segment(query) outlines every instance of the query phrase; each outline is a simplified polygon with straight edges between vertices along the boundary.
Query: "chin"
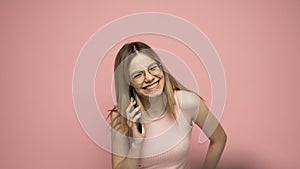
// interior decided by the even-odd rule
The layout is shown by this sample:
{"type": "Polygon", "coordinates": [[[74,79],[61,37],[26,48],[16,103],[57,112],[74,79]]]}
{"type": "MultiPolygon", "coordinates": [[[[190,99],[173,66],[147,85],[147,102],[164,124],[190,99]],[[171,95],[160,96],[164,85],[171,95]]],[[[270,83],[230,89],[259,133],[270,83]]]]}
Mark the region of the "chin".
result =
{"type": "Polygon", "coordinates": [[[142,89],[143,90],[139,93],[143,96],[146,97],[155,97],[159,96],[163,93],[162,89],[155,90],[149,91],[151,92],[145,91],[142,89]]]}
{"type": "Polygon", "coordinates": [[[154,91],[148,94],[148,97],[156,97],[161,95],[162,94],[162,90],[156,90],[158,91],[154,91]]]}

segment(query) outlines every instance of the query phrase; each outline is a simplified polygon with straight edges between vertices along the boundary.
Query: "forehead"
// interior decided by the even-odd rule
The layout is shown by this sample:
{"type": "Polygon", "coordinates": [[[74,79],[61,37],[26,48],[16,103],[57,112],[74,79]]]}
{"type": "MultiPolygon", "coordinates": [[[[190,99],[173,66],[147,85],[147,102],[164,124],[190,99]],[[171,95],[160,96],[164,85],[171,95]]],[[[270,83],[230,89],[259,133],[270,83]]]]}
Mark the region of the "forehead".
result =
{"type": "Polygon", "coordinates": [[[138,71],[142,70],[146,68],[151,64],[155,62],[155,60],[146,55],[142,53],[138,53],[131,61],[129,65],[129,72],[130,74],[136,71],[138,71]]]}

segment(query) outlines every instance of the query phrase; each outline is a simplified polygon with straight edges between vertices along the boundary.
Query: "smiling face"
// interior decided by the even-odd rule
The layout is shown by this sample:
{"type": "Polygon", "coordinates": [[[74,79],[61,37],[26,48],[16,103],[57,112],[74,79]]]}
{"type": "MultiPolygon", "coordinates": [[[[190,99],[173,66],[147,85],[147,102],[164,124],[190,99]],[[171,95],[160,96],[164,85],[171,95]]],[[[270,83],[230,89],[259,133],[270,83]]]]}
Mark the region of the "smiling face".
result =
{"type": "Polygon", "coordinates": [[[163,72],[157,62],[148,56],[144,54],[139,52],[131,61],[129,65],[129,75],[131,79],[131,85],[135,90],[137,94],[143,97],[153,97],[158,96],[162,94],[165,82],[165,78],[163,72]]]}

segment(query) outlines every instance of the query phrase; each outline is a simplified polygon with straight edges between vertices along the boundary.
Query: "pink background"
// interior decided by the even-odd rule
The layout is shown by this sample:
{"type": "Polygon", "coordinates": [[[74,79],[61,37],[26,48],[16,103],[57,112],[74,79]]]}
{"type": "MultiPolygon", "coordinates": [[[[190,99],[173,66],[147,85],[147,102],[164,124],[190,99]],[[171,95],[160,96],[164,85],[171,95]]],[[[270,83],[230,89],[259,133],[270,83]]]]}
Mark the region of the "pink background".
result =
{"type": "MultiPolygon", "coordinates": [[[[0,10],[1,26],[0,30],[1,44],[1,98],[0,129],[1,133],[0,146],[0,168],[7,169],[40,169],[111,168],[111,155],[98,147],[86,134],[82,129],[75,113],[72,98],[72,79],[75,63],[81,49],[89,37],[102,26],[117,18],[136,12],[164,12],[179,16],[191,22],[202,30],[212,42],[220,55],[225,71],[227,83],[227,97],[225,111],[221,122],[228,134],[228,142],[219,166],[250,166],[254,168],[278,168],[295,169],[300,165],[299,157],[300,147],[299,116],[298,104],[300,93],[300,83],[299,68],[300,58],[299,54],[300,42],[300,1],[268,0],[262,1],[258,0],[240,1],[236,0],[224,1],[191,1],[187,2],[170,0],[156,1],[112,1],[108,2],[92,1],[18,1],[0,1],[0,10]]],[[[108,93],[101,93],[106,87],[102,81],[111,79],[112,63],[112,57],[106,57],[108,65],[99,68],[96,81],[96,94],[100,109],[106,110],[112,107],[112,101],[108,93]],[[103,72],[103,68],[107,69],[107,74],[103,72]]],[[[176,48],[177,42],[173,42],[166,38],[144,36],[139,39],[142,39],[154,47],[164,48],[174,52],[191,64],[193,70],[202,63],[194,64],[189,61],[189,53],[180,48],[176,48]],[[164,39],[168,44],[162,43],[164,39]]],[[[197,140],[200,130],[196,129],[193,134],[191,153],[192,168],[200,168],[208,144],[198,144],[197,140]]],[[[196,79],[201,83],[200,95],[210,101],[210,83],[204,68],[200,66],[195,72],[200,75],[196,79]]],[[[107,56],[114,54],[112,50],[107,56]]]]}

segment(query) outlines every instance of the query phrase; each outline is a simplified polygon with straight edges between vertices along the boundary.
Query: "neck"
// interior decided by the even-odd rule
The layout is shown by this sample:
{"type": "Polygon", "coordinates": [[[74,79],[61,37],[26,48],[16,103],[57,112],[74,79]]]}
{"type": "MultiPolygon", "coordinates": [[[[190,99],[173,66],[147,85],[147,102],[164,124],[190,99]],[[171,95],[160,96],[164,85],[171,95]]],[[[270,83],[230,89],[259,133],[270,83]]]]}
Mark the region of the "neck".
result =
{"type": "Polygon", "coordinates": [[[143,114],[144,118],[149,119],[153,119],[159,117],[164,113],[166,106],[166,98],[163,93],[161,95],[153,97],[150,97],[142,98],[142,101],[146,112],[144,113],[143,114]]]}

